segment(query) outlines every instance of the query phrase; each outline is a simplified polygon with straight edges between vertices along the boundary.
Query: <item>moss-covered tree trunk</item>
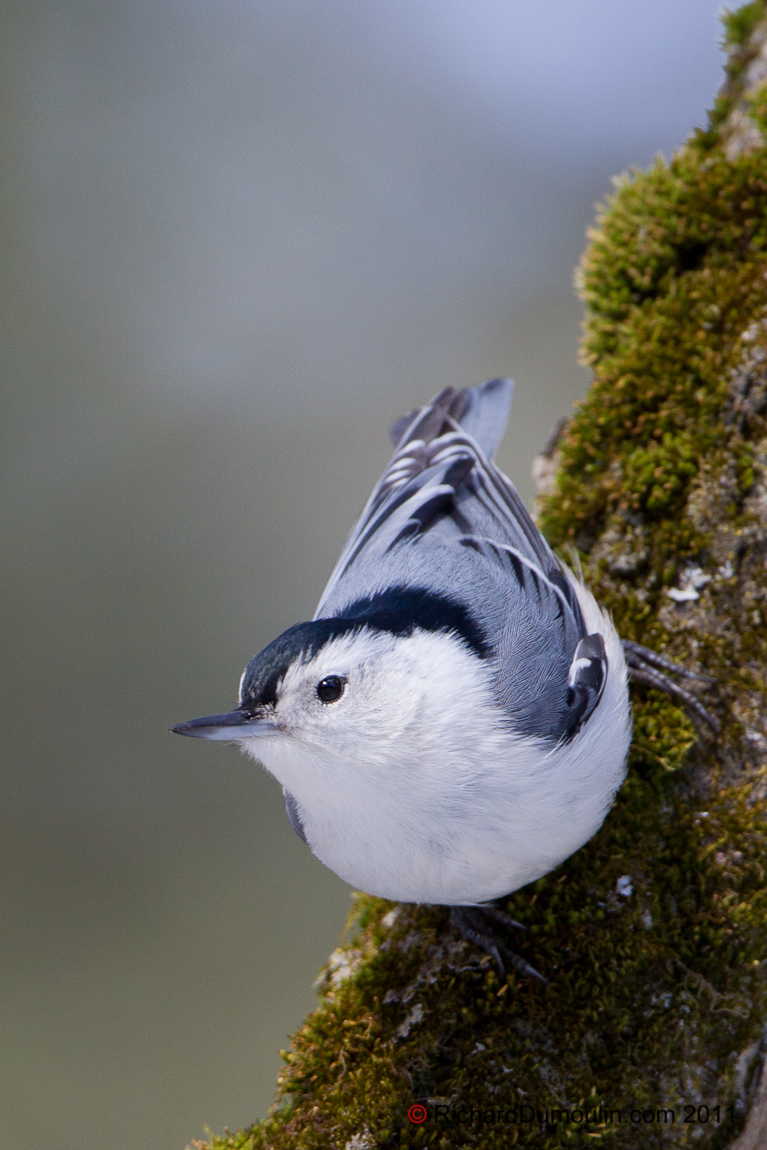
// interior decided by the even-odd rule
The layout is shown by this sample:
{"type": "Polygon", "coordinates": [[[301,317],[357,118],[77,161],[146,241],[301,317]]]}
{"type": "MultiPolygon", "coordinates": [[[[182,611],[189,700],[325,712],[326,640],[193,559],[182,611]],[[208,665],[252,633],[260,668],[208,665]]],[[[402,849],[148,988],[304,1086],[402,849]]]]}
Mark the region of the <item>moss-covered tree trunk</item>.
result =
{"type": "Polygon", "coordinates": [[[580,273],[587,314],[584,353],[594,369],[595,383],[559,443],[554,488],[541,503],[540,523],[554,546],[578,548],[586,580],[614,615],[619,632],[718,680],[705,700],[723,725],[718,741],[695,729],[686,713],[653,691],[634,691],[634,737],[628,779],[599,834],[555,872],[508,898],[508,910],[529,929],[511,941],[550,983],[512,976],[504,984],[488,959],[450,930],[446,910],[357,898],[347,943],[334,954],[320,982],[320,1005],[295,1037],[279,1082],[279,1098],[269,1119],[250,1130],[212,1140],[215,1147],[368,1150],[373,1147],[553,1147],[601,1140],[614,1147],[681,1146],[767,1148],[767,1072],[763,1073],[767,1011],[767,716],[767,151],[762,133],[767,117],[767,0],[759,0],[725,19],[731,54],[729,77],[706,131],[698,133],[673,160],[623,179],[598,221],[580,273]]]}

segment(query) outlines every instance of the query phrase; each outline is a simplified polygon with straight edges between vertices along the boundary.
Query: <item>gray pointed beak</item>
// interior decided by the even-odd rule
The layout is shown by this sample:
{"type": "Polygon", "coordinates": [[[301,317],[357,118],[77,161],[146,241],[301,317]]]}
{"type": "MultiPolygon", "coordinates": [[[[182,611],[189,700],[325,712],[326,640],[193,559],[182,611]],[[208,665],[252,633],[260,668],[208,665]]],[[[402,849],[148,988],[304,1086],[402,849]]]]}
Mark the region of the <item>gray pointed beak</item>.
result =
{"type": "Polygon", "coordinates": [[[262,736],[274,733],[277,729],[274,723],[241,710],[194,719],[170,728],[173,733],[187,736],[212,740],[233,742],[245,738],[262,736]]]}

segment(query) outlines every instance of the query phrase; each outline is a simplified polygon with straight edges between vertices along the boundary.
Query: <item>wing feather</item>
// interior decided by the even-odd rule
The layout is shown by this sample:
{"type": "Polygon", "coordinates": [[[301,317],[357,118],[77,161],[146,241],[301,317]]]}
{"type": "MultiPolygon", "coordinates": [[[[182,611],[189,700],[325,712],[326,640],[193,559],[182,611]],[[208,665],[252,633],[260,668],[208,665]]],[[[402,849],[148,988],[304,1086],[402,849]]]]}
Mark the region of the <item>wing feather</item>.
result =
{"type": "MultiPolygon", "coordinates": [[[[579,607],[558,562],[534,524],[517,491],[469,430],[458,421],[462,418],[479,433],[490,452],[494,451],[504,426],[512,391],[508,381],[496,380],[461,393],[446,388],[426,406],[396,422],[392,433],[399,435],[398,447],[349,535],[314,616],[319,618],[346,574],[357,562],[377,559],[406,540],[428,545],[433,527],[450,523],[454,543],[476,542],[487,562],[511,571],[526,594],[541,600],[541,607],[566,616],[575,623],[578,634],[584,633],[579,607]],[[536,584],[535,573],[541,577],[543,584],[536,584]]],[[[444,544],[445,530],[433,534],[444,544]]]]}

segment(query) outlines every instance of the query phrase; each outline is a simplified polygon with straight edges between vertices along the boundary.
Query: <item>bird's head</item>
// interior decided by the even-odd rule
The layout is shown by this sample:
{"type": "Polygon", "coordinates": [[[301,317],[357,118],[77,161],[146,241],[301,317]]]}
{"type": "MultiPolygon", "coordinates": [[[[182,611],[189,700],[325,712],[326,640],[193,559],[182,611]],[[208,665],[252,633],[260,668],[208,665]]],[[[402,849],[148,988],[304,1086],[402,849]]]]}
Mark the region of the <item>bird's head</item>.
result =
{"type": "Polygon", "coordinates": [[[394,628],[382,626],[382,619],[353,616],[300,623],[283,633],[250,661],[241,678],[238,706],[231,712],[188,721],[173,728],[178,734],[237,743],[261,762],[289,789],[297,785],[295,772],[316,771],[322,764],[366,763],[371,771],[391,769],[392,763],[416,759],[433,745],[461,746],[462,717],[489,702],[490,670],[483,655],[455,627],[412,625],[394,628]]]}
{"type": "Polygon", "coordinates": [[[370,730],[385,703],[399,707],[411,693],[412,684],[404,681],[412,671],[412,658],[406,658],[409,640],[364,626],[348,629],[331,626],[336,620],[319,620],[292,626],[249,661],[241,678],[238,707],[231,712],[192,720],[173,728],[176,733],[209,739],[242,743],[252,740],[292,738],[308,743],[353,733],[358,737],[364,729],[370,730]]]}

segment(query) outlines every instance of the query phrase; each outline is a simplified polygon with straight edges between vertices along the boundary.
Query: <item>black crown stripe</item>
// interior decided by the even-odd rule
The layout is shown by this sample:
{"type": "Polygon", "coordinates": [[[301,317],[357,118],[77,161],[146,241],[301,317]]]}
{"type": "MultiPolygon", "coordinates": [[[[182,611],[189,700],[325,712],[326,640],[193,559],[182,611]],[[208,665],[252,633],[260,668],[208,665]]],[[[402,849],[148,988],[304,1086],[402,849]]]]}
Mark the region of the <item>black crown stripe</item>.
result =
{"type": "Polygon", "coordinates": [[[253,658],[247,666],[243,680],[240,705],[244,710],[276,705],[278,685],[290,666],[300,657],[312,658],[331,640],[366,627],[398,636],[407,636],[417,629],[432,632],[444,632],[457,634],[478,657],[483,658],[489,654],[490,646],[483,632],[465,606],[445,596],[420,588],[395,587],[370,597],[360,598],[341,610],[337,616],[298,624],[288,629],[253,658]]]}

